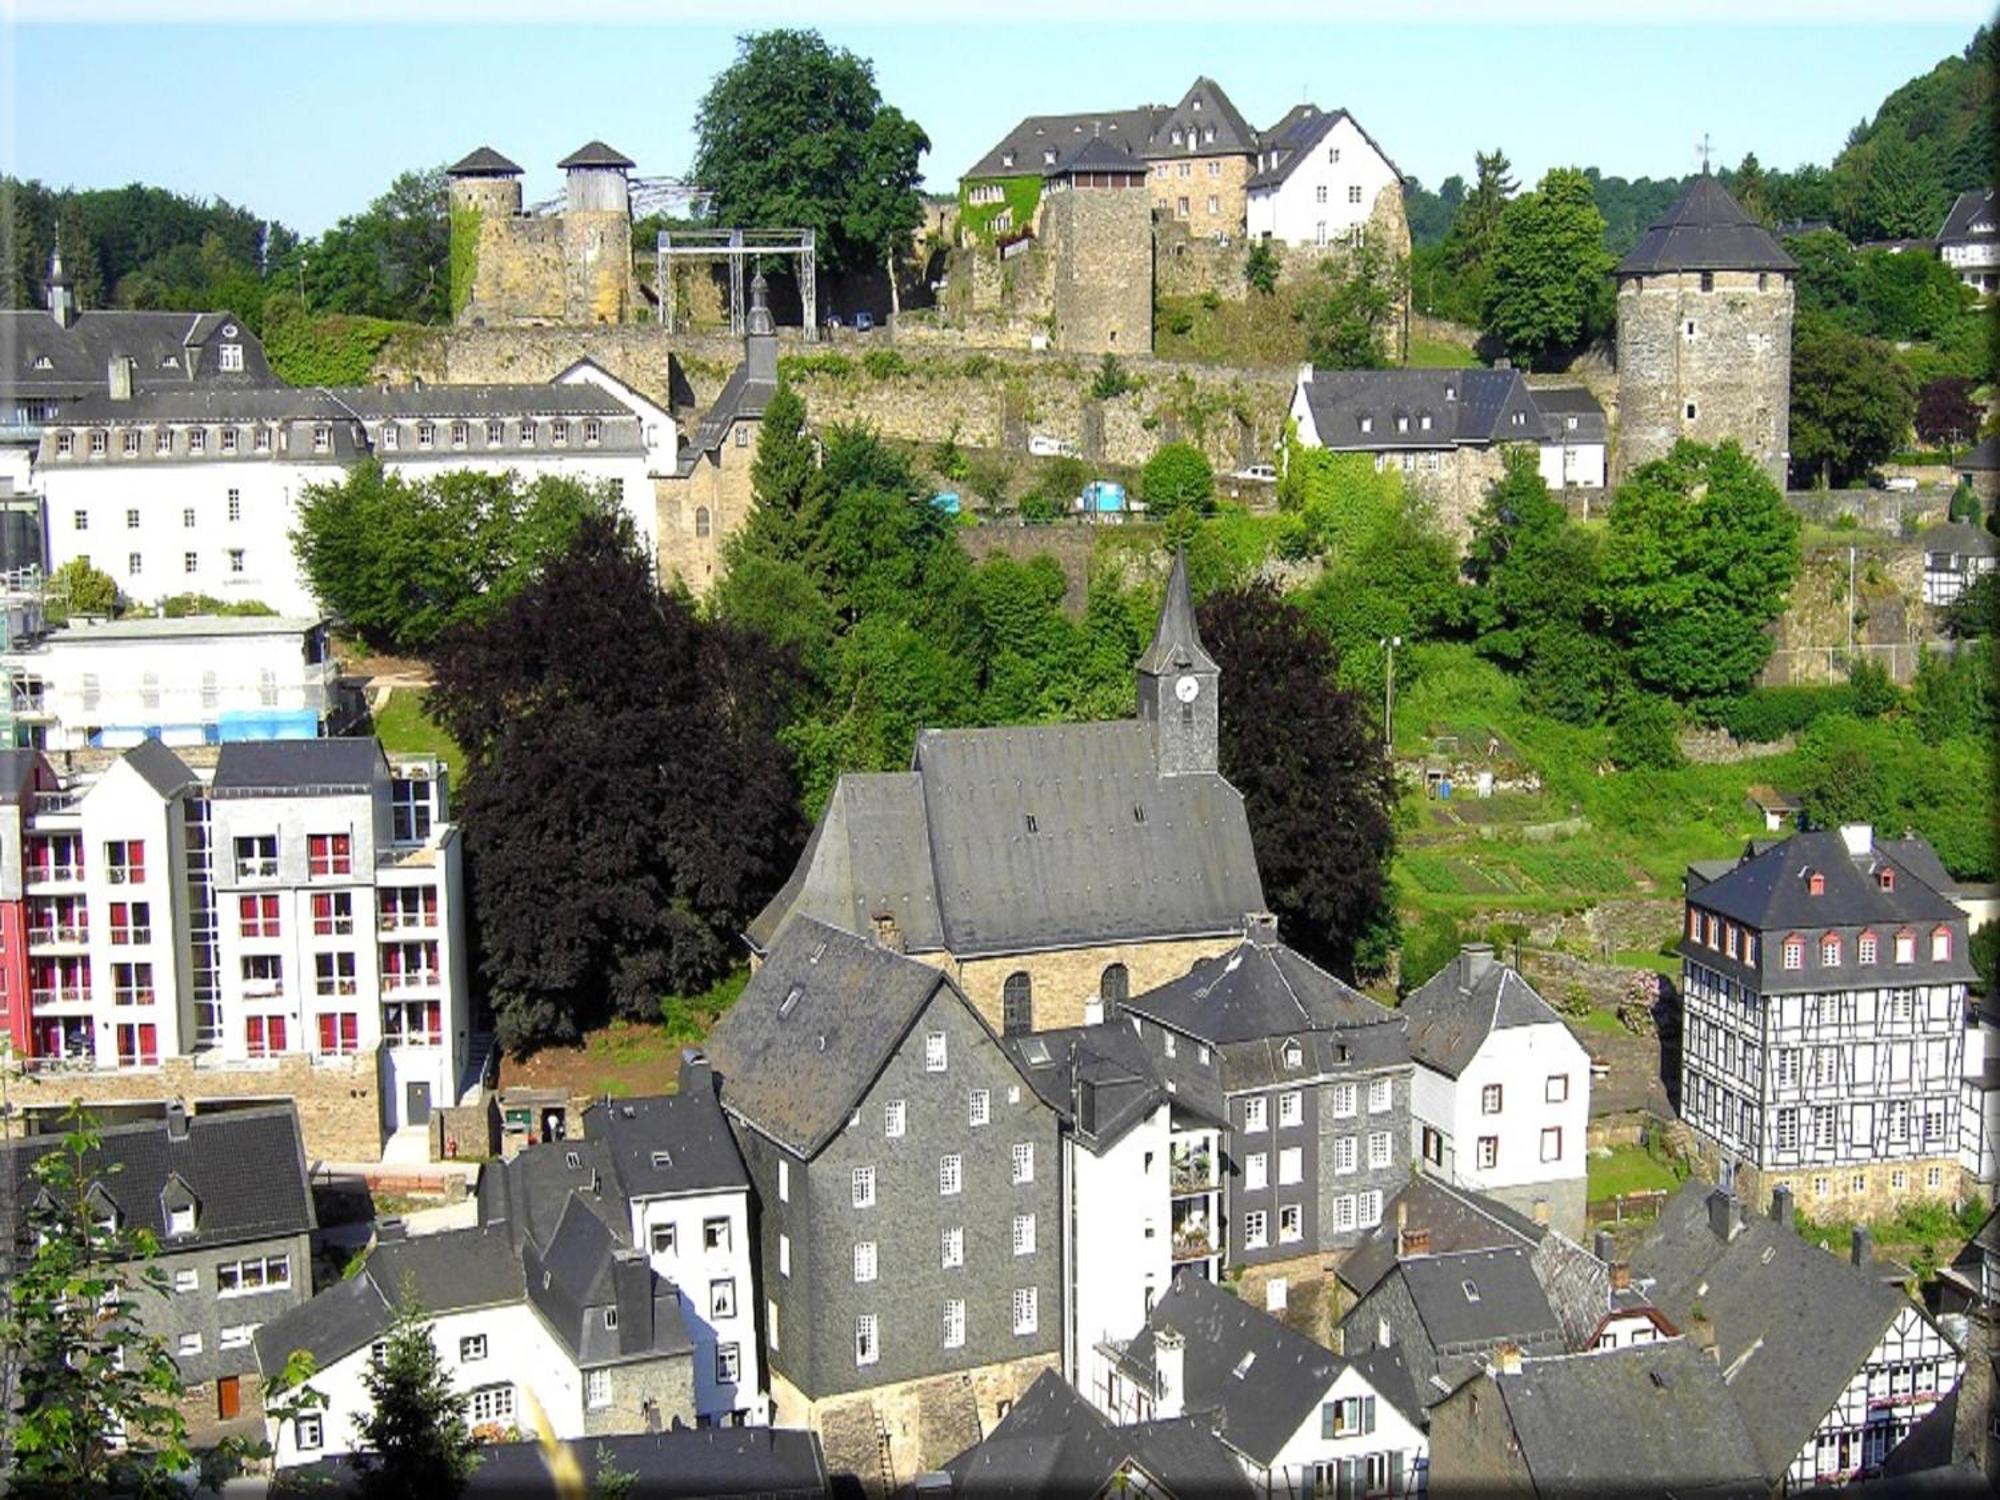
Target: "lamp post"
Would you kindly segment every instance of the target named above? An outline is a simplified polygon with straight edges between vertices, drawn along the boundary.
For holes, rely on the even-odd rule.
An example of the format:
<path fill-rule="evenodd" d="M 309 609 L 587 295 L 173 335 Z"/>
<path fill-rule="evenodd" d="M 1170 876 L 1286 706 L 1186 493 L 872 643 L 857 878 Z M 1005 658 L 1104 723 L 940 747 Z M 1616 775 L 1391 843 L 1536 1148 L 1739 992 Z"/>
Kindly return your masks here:
<path fill-rule="evenodd" d="M 1394 651 L 1403 645 L 1403 639 L 1399 634 L 1380 638 L 1379 644 L 1386 652 L 1384 735 L 1385 754 L 1393 753 L 1394 658 Z"/>

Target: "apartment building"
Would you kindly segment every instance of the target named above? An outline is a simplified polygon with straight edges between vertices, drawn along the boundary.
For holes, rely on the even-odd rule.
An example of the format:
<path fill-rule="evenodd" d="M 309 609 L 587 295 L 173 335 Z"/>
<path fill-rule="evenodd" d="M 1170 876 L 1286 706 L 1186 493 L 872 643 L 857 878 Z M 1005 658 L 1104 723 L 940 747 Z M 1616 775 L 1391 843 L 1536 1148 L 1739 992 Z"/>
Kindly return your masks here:
<path fill-rule="evenodd" d="M 155 740 L 133 747 L 101 775 L 62 788 L 37 752 L 16 752 L 12 797 L 0 819 L 0 859 L 16 858 L 19 884 L 25 965 L 9 962 L 9 985 L 24 984 L 27 1007 L 10 1002 L 9 1029 L 24 1075 L 15 1103 L 33 1116 L 59 1111 L 71 1096 L 154 1112 L 160 1103 L 295 1097 L 304 1105 L 308 1146 L 315 1155 L 374 1155 L 395 1130 L 427 1126 L 433 1107 L 458 1100 L 471 1046 L 458 833 L 447 820 L 447 779 L 432 761 L 393 768 L 374 739 L 240 743 L 221 747 L 212 774 L 201 775 Z M 5 840 L 6 819 L 20 818 L 18 849 Z"/>
<path fill-rule="evenodd" d="M 1972 979 L 1965 912 L 1938 887 L 1949 882 L 1929 845 L 1917 837 L 1881 840 L 1867 824 L 1796 835 L 1735 862 L 1694 866 L 1688 873 L 1683 938 L 1682 1112 L 1724 1182 L 1749 1199 L 1788 1185 L 1808 1215 L 1869 1218 L 1917 1197 L 1957 1197 L 1968 987 Z"/>

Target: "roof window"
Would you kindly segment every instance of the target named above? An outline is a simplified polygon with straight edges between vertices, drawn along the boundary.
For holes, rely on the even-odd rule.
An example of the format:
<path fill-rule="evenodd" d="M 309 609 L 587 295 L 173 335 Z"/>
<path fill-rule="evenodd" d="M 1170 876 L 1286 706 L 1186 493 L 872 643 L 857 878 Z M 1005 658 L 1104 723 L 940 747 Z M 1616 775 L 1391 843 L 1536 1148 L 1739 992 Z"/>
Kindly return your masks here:
<path fill-rule="evenodd" d="M 1878 882 L 1880 889 L 1892 892 L 1895 888 L 1895 872 L 1893 868 L 1885 865 L 1878 871 Z"/>
<path fill-rule="evenodd" d="M 1477 1304 L 1481 1300 L 1479 1291 L 1474 1282 L 1465 1279 L 1462 1283 L 1462 1290 L 1468 1303 Z"/>
<path fill-rule="evenodd" d="M 780 1018 L 788 1016 L 802 997 L 803 993 L 802 987 L 794 985 L 790 988 L 780 1006 L 779 1011 Z"/>
<path fill-rule="evenodd" d="M 1254 1364 L 1256 1357 L 1255 1350 L 1244 1354 L 1234 1367 L 1232 1373 L 1235 1378 L 1243 1379 Z"/>
<path fill-rule="evenodd" d="M 656 1169 L 666 1169 L 672 1167 L 672 1159 L 670 1151 L 664 1150 L 654 1150 L 651 1154 L 651 1164 Z"/>
<path fill-rule="evenodd" d="M 565 1155 L 565 1164 L 568 1169 L 577 1170 L 581 1168 L 580 1154 L 576 1151 L 567 1151 Z"/>

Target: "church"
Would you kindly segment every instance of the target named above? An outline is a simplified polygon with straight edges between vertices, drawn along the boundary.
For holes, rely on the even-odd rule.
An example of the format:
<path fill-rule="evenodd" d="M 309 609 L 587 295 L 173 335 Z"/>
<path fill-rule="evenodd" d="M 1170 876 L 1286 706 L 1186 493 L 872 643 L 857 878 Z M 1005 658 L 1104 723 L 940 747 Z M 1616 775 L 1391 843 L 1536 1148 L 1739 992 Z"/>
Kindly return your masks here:
<path fill-rule="evenodd" d="M 747 938 L 760 960 L 789 921 L 802 914 L 937 966 L 952 978 L 990 1025 L 1006 1035 L 1098 1022 L 1129 997 L 1181 976 L 1199 959 L 1235 949 L 1265 902 L 1242 797 L 1218 772 L 1220 670 L 1199 639 L 1183 558 L 1175 558 L 1155 636 L 1138 663 L 1138 718 L 1113 722 L 921 731 L 909 771 L 843 775 L 789 880 L 749 927 Z"/>

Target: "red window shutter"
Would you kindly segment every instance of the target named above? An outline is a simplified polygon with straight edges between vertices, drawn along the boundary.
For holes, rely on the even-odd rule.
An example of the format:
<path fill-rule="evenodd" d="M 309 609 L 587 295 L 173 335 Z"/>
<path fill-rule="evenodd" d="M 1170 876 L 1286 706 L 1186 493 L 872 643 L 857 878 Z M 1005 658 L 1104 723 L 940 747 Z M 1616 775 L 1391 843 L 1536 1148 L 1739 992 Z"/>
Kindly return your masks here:
<path fill-rule="evenodd" d="M 352 1052 L 358 1049 L 358 1016 L 353 1013 L 345 1013 L 340 1018 L 341 1037 L 344 1051 Z"/>
<path fill-rule="evenodd" d="M 265 1055 L 265 1033 L 264 1018 L 258 1016 L 246 1017 L 246 1049 L 252 1057 Z"/>
<path fill-rule="evenodd" d="M 140 1053 L 142 1062 L 148 1065 L 156 1065 L 158 1061 L 157 1026 L 149 1023 L 139 1025 Z"/>
<path fill-rule="evenodd" d="M 267 1032 L 270 1050 L 274 1053 L 284 1052 L 286 1045 L 286 1030 L 285 1017 L 268 1017 Z"/>
<path fill-rule="evenodd" d="M 336 1016 L 324 1014 L 318 1017 L 319 1047 L 323 1054 L 336 1052 L 338 1044 L 338 1020 Z"/>
<path fill-rule="evenodd" d="M 128 863 L 131 873 L 130 877 L 134 882 L 143 880 L 145 865 L 145 846 L 143 840 L 134 840 L 128 844 Z"/>

